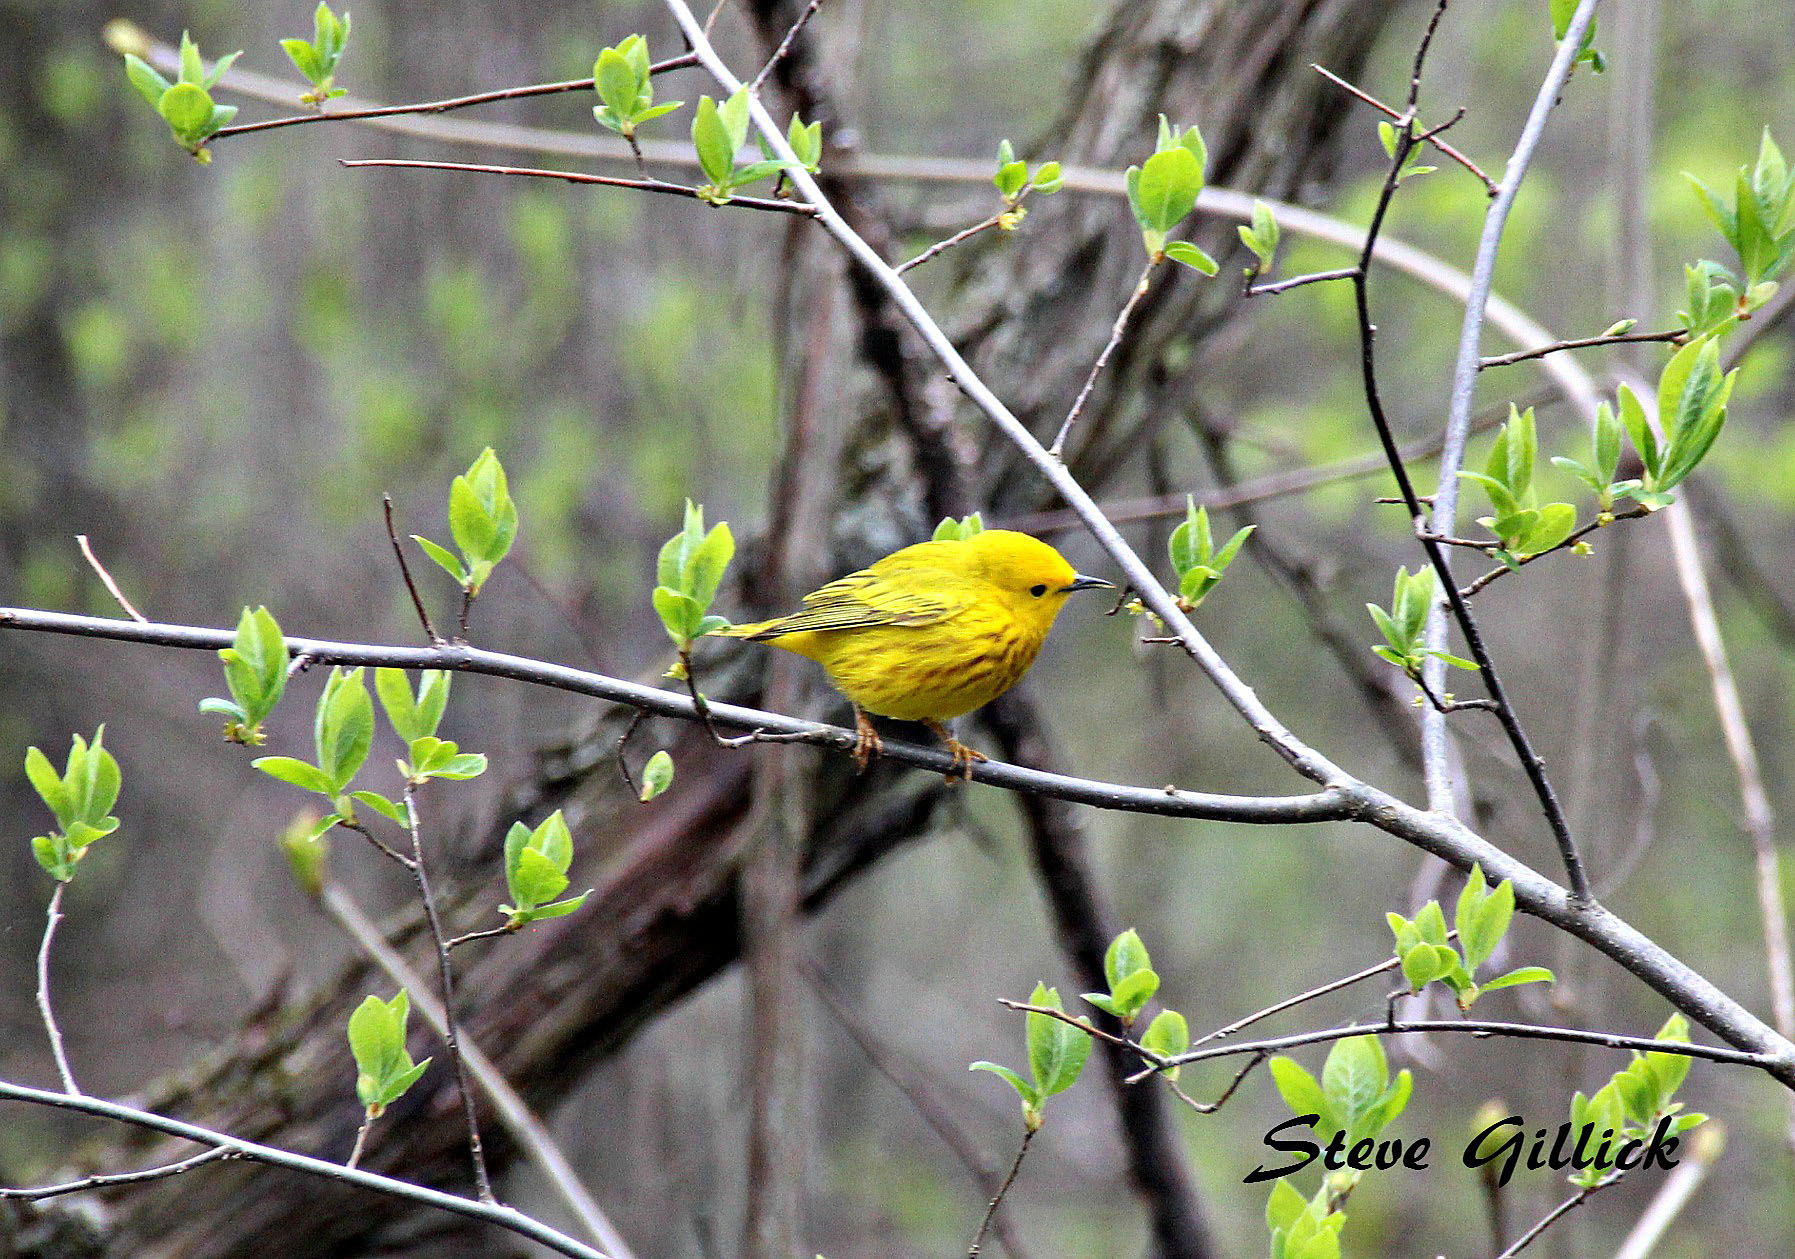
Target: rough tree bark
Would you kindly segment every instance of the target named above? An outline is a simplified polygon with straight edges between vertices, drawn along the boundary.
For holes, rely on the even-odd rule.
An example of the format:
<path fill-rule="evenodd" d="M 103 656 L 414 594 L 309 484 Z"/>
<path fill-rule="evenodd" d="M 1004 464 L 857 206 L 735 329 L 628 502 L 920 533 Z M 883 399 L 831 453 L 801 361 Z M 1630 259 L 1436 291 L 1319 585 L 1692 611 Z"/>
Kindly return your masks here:
<path fill-rule="evenodd" d="M 516 790 L 511 814 L 531 818 L 565 807 L 586 866 L 575 877 L 598 888 L 585 910 L 548 930 L 502 942 L 477 957 L 458 956 L 465 1028 L 534 1104 L 551 1107 L 592 1064 L 738 956 L 744 808 L 753 795 L 753 756 L 716 748 L 690 726 L 660 732 L 679 760 L 681 786 L 651 811 L 633 808 L 613 760 L 622 722 L 605 716 L 541 756 L 534 777 Z M 1341 105 L 1306 67 L 1315 60 L 1354 76 L 1392 6 L 1377 0 L 1124 0 L 1084 54 L 1069 87 L 1066 115 L 1034 148 L 1041 155 L 1120 169 L 1150 146 L 1157 113 L 1201 124 L 1211 149 L 1211 181 L 1286 198 L 1311 189 L 1330 169 Z M 947 299 L 975 361 L 1041 433 L 1057 424 L 1139 268 L 1139 239 L 1113 200 L 1062 195 L 1035 206 L 1023 250 L 971 245 L 929 264 L 949 277 Z M 958 499 L 1011 511 L 1051 506 L 1041 488 L 980 432 L 962 433 L 951 404 L 930 393 L 911 346 L 878 305 L 857 294 L 865 381 L 852 401 L 830 542 L 835 564 L 854 565 L 912 540 Z M 441 1223 L 330 1185 L 224 1164 L 111 1198 L 97 1254 L 205 1258 L 262 1253 L 296 1259 L 420 1247 L 419 1254 L 495 1253 L 489 1235 L 456 1248 Z M 328 1157 L 346 1155 L 359 1117 L 343 1095 L 342 1027 L 368 976 L 352 965 L 305 1000 L 256 1021 L 205 1063 L 148 1091 L 146 1103 L 215 1127 Z M 1090 484 L 1112 478 L 1146 447 L 1167 395 L 1190 384 L 1190 339 L 1236 314 L 1230 284 L 1160 282 L 1094 396 L 1071 459 Z M 802 898 L 812 908 L 879 858 L 927 833 L 941 786 L 929 777 L 880 768 L 856 778 L 842 757 L 827 757 L 814 788 L 816 826 L 806 838 Z M 367 1164 L 426 1183 L 466 1188 L 465 1133 L 444 1072 L 431 1072 L 387 1121 Z M 712 691 L 753 703 L 759 696 L 753 656 L 707 678 Z M 1058 818 L 1036 819 L 1039 856 L 1046 863 L 1076 840 Z M 104 1163 L 140 1165 L 151 1151 L 109 1132 Z M 438 883 L 463 886 L 489 873 L 490 857 L 442 873 Z M 489 1124 L 489 1158 L 500 1173 L 516 1154 Z M 1156 1220 L 1161 1239 L 1201 1228 L 1192 1215 L 1182 1226 Z M 1004 741 L 1025 749 L 1031 742 L 1013 726 Z M 1092 941 L 1067 942 L 1088 963 Z"/>

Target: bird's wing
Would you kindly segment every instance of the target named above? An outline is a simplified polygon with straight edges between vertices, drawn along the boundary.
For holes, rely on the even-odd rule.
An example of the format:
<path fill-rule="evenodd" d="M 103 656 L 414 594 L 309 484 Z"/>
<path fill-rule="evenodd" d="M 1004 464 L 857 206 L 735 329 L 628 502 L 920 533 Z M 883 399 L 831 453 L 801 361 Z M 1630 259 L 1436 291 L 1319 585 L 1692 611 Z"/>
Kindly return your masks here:
<path fill-rule="evenodd" d="M 799 632 L 850 629 L 877 626 L 923 626 L 937 623 L 965 609 L 971 601 L 959 589 L 942 589 L 937 581 L 926 591 L 900 579 L 903 570 L 877 571 L 870 569 L 846 575 L 803 597 L 804 610 L 762 625 L 751 637 L 758 640 Z"/>

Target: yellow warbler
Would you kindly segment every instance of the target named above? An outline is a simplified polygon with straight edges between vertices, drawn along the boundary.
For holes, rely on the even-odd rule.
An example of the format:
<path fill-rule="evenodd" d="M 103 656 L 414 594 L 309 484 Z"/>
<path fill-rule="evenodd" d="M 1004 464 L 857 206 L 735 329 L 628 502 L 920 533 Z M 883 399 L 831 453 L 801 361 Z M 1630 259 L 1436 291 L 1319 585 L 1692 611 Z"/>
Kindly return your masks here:
<path fill-rule="evenodd" d="M 987 530 L 960 540 L 930 541 L 899 550 L 866 569 L 837 579 L 803 598 L 803 610 L 778 619 L 717 630 L 720 635 L 767 642 L 817 661 L 854 707 L 858 739 L 854 755 L 864 768 L 881 743 L 867 714 L 924 723 L 944 742 L 961 774 L 969 777 L 972 761 L 987 758 L 956 740 L 942 723 L 984 705 L 1014 685 L 1033 663 L 1069 593 L 1113 584 L 1078 573 L 1051 545 L 1015 531 Z"/>

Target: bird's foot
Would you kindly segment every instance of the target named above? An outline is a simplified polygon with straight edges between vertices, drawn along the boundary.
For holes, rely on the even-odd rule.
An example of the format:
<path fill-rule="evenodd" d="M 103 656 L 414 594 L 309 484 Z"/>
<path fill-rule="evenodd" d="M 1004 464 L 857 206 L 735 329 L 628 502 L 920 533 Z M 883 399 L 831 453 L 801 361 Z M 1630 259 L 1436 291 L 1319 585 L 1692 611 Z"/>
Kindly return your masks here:
<path fill-rule="evenodd" d="M 975 749 L 959 741 L 944 724 L 929 720 L 926 725 L 941 741 L 952 758 L 955 772 L 944 776 L 944 780 L 950 784 L 960 781 L 971 781 L 973 762 L 982 762 L 990 759 Z"/>
<path fill-rule="evenodd" d="M 873 759 L 882 754 L 882 741 L 867 713 L 856 706 L 855 713 L 856 742 L 852 752 L 861 773 L 866 771 Z"/>

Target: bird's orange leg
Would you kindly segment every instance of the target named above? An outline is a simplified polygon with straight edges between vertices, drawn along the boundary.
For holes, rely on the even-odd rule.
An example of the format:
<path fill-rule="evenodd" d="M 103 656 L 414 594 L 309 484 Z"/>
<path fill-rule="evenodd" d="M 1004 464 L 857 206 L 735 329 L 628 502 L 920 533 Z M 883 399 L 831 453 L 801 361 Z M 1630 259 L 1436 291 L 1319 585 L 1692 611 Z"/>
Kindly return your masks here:
<path fill-rule="evenodd" d="M 948 783 L 971 779 L 972 768 L 974 761 L 987 761 L 988 757 L 956 739 L 946 725 L 934 720 L 927 720 L 923 723 L 940 739 L 953 758 L 955 773 L 944 776 Z"/>
<path fill-rule="evenodd" d="M 856 739 L 853 755 L 862 773 L 866 770 L 873 759 L 882 754 L 882 741 L 875 728 L 869 715 L 856 704 L 854 708 Z"/>

